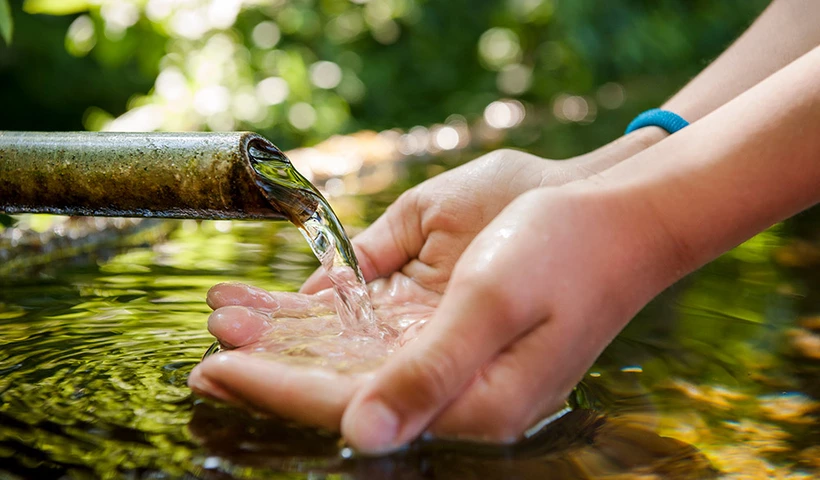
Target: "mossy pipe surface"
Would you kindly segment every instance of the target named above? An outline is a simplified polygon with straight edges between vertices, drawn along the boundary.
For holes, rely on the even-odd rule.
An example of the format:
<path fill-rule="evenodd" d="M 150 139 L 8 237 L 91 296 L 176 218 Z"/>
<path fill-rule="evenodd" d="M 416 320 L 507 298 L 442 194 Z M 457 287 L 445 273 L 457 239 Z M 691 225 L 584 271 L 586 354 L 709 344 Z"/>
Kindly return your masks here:
<path fill-rule="evenodd" d="M 276 147 L 260 136 L 249 132 L 205 133 L 0 132 L 0 210 L 9 213 L 49 213 L 71 215 L 124 216 L 217 219 L 287 219 L 290 209 L 288 203 L 305 201 L 299 192 L 285 192 L 282 198 L 270 198 L 259 185 L 250 150 L 265 152 L 267 161 L 273 158 L 289 167 L 289 161 Z"/>

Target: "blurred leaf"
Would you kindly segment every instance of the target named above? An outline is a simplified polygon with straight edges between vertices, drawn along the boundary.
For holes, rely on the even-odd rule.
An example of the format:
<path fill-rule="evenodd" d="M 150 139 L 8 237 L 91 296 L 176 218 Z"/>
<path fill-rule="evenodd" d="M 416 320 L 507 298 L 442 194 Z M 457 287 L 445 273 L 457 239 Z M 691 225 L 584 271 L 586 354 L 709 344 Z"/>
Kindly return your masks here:
<path fill-rule="evenodd" d="M 27 12 L 59 15 L 87 11 L 78 18 L 37 15 L 16 17 L 15 47 L 38 62 L 20 62 L 0 73 L 0 129 L 51 130 L 97 129 L 115 119 L 138 106 L 131 98 L 143 98 L 141 105 L 157 105 L 163 130 L 250 129 L 271 137 L 282 148 L 292 148 L 361 129 L 382 130 L 435 124 L 458 112 L 469 124 L 481 120 L 488 103 L 511 96 L 528 105 L 526 125 L 506 135 L 503 142 L 543 156 L 570 157 L 613 139 L 636 112 L 662 102 L 737 36 L 765 6 L 768 0 L 730 0 L 726 2 L 692 2 L 685 0 L 654 2 L 615 1 L 495 0 L 432 2 L 425 0 L 284 0 L 261 2 L 181 1 L 164 4 L 236 4 L 242 7 L 214 24 L 172 15 L 148 16 L 144 0 L 16 0 Z M 581 122 L 554 122 L 554 101 L 560 94 L 583 97 L 588 113 Z M 193 98 L 199 93 L 199 105 L 210 105 L 211 86 L 228 89 L 228 109 L 204 116 L 194 109 Z M 301 101 L 310 104 L 318 118 L 306 129 L 291 128 L 289 109 Z M 344 73 L 335 88 L 322 88 L 318 61 L 335 63 Z M 602 85 L 613 83 L 619 91 L 617 102 L 607 103 Z M 102 4 L 109 5 L 114 24 L 102 16 Z M 260 92 L 276 102 L 255 105 Z M 520 88 L 502 87 L 528 76 Z M 391 25 L 398 37 L 385 30 L 384 25 Z M 697 36 L 681 35 L 696 30 Z"/>
<path fill-rule="evenodd" d="M 11 43 L 13 31 L 13 25 L 10 7 L 7 0 L 0 0 L 0 37 L 2 37 L 7 45 Z"/>
<path fill-rule="evenodd" d="M 68 15 L 87 11 L 91 5 L 91 2 L 87 0 L 24 0 L 23 9 L 26 13 L 33 14 L 64 15 Z"/>
<path fill-rule="evenodd" d="M 3 213 L 0 213 L 0 225 L 4 228 L 10 227 L 14 225 L 17 221 L 15 218 Z M 0 0 L 0 4 L 4 3 L 2 2 L 4 1 Z"/>

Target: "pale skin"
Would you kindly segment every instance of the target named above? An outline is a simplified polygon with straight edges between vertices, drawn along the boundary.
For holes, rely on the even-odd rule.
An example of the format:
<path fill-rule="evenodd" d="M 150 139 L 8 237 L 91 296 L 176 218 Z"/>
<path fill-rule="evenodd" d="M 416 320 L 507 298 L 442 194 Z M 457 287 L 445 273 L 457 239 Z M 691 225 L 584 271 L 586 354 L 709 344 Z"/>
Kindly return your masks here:
<path fill-rule="evenodd" d="M 717 109 L 671 137 L 647 128 L 582 158 L 555 163 L 515 151 L 496 153 L 424 183 L 402 196 L 380 219 L 354 240 L 380 318 L 389 319 L 397 311 L 426 320 L 425 327 L 411 331 L 401 347 L 369 369 L 341 372 L 328 368 L 289 364 L 235 351 L 212 356 L 193 371 L 188 383 L 200 393 L 338 431 L 358 449 L 375 454 L 396 449 L 423 433 L 488 441 L 515 441 L 526 428 L 557 409 L 599 353 L 646 302 L 677 279 L 769 225 L 818 202 L 820 190 L 820 90 L 820 49 L 807 46 L 787 50 L 798 59 L 749 69 L 737 88 L 756 72 L 763 81 L 730 101 L 708 98 Z M 214 286 L 207 300 L 216 311 L 209 321 L 209 330 L 228 346 L 253 348 L 278 319 L 295 316 L 294 306 L 327 303 L 326 280 L 318 273 L 305 282 L 301 294 L 273 293 L 235 284 Z M 777 9 L 794 8 L 798 1 L 776 1 L 753 27 L 760 29 Z M 694 120 L 707 106 L 689 109 Z M 714 65 L 702 75 L 717 75 Z M 749 32 L 732 49 L 740 49 Z"/>

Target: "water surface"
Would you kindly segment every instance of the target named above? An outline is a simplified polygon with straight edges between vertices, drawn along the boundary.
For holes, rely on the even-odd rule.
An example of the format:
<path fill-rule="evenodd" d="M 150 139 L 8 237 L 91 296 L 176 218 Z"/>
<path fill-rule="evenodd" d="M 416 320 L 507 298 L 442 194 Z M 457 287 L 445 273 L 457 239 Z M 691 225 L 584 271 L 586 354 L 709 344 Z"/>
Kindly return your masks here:
<path fill-rule="evenodd" d="M 605 352 L 585 378 L 573 400 L 577 409 L 523 444 L 510 448 L 476 447 L 444 443 L 420 443 L 390 458 L 356 458 L 334 435 L 218 406 L 194 398 L 185 384 L 187 375 L 213 340 L 204 328 L 209 311 L 203 299 L 208 288 L 221 281 L 244 281 L 264 288 L 294 290 L 318 264 L 297 230 L 288 224 L 253 222 L 151 222 L 68 256 L 17 256 L 13 268 L 0 269 L 0 478 L 363 478 L 499 478 L 622 478 L 615 475 L 642 475 L 646 478 L 813 478 L 820 476 L 819 379 L 820 361 L 820 230 L 813 212 L 759 236 L 675 285 L 645 309 Z M 345 200 L 345 225 L 370 222 L 406 184 L 371 198 Z M 411 169 L 411 179 L 424 174 Z"/>

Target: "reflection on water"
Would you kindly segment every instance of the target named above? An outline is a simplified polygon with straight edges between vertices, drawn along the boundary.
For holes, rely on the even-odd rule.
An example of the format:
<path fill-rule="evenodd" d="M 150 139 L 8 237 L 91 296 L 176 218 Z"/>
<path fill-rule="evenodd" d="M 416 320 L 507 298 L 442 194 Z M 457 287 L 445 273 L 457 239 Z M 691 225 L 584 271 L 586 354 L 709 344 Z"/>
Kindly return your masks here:
<path fill-rule="evenodd" d="M 671 438 L 662 438 L 651 429 L 630 419 L 609 417 L 601 413 L 578 408 L 556 421 L 550 428 L 519 444 L 511 447 L 481 446 L 442 442 L 418 443 L 388 458 L 358 458 L 344 448 L 340 451 L 337 439 L 332 436 L 271 420 L 253 420 L 246 413 L 201 403 L 194 406 L 190 429 L 195 438 L 209 450 L 214 467 L 233 475 L 243 469 L 236 464 L 272 473 L 292 470 L 293 463 L 310 464 L 315 474 L 343 473 L 346 478 L 402 478 L 483 479 L 500 480 L 512 478 L 537 479 L 563 479 L 596 478 L 622 472 L 657 474 L 667 478 L 713 478 L 716 473 L 705 457 L 692 446 Z"/>
<path fill-rule="evenodd" d="M 808 215 L 763 234 L 669 289 L 639 315 L 589 372 L 573 399 L 578 408 L 523 444 L 508 448 L 476 447 L 444 443 L 418 444 L 389 458 L 359 458 L 343 447 L 335 436 L 195 400 L 186 386 L 186 377 L 213 339 L 206 333 L 205 291 L 218 281 L 241 280 L 269 289 L 295 289 L 316 264 L 296 229 L 284 224 L 241 222 L 165 222 L 161 235 L 129 236 L 124 248 L 105 250 L 68 261 L 38 261 L 36 256 L 0 277 L 0 478 L 364 478 L 481 478 L 815 478 L 820 475 L 820 383 L 820 230 Z M 375 203 L 353 200 L 340 204 L 339 214 L 357 212 L 370 221 L 394 197 L 395 191 L 377 195 Z M 415 180 L 425 172 L 409 172 Z"/>

